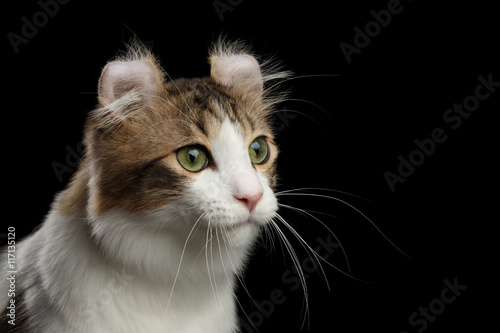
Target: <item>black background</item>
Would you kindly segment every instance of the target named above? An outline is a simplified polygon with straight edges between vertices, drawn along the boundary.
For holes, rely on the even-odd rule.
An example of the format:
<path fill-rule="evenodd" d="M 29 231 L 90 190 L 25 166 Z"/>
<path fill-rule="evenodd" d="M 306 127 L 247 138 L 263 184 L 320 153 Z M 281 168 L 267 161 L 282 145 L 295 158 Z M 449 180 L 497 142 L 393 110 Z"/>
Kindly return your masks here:
<path fill-rule="evenodd" d="M 369 283 L 350 278 L 323 263 L 330 290 L 329 292 L 320 271 L 307 275 L 309 314 L 303 329 L 313 332 L 422 332 L 485 331 L 489 327 L 496 327 L 498 266 L 495 225 L 498 221 L 496 172 L 499 87 L 455 131 L 442 120 L 445 111 L 474 93 L 480 75 L 500 82 L 498 13 L 490 4 L 477 2 L 401 1 L 402 10 L 348 62 L 338 44 L 345 42 L 354 45 L 355 27 L 364 28 L 373 18 L 370 12 L 386 9 L 388 1 L 291 2 L 287 1 L 219 1 L 234 4 L 220 18 L 212 2 L 114 2 L 72 1 L 64 5 L 15 53 L 7 37 L 9 31 L 20 35 L 24 17 L 33 22 L 33 15 L 42 9 L 36 0 L 3 3 L 3 135 L 4 215 L 1 232 L 14 225 L 19 239 L 42 221 L 55 194 L 66 186 L 71 173 L 64 173 L 60 182 L 52 167 L 54 160 L 66 166 L 67 147 L 75 151 L 81 138 L 83 120 L 96 103 L 96 84 L 101 69 L 135 32 L 142 41 L 150 43 L 171 77 L 195 77 L 208 75 L 207 48 L 220 33 L 249 42 L 257 54 L 274 55 L 298 78 L 286 82 L 283 87 L 292 90 L 291 100 L 280 106 L 286 117 L 278 118 L 280 150 L 280 190 L 309 187 L 346 191 L 369 201 L 338 192 L 308 191 L 340 198 L 362 211 L 410 260 L 393 247 L 373 225 L 351 207 L 334 200 L 308 196 L 280 197 L 280 202 L 325 213 L 317 215 L 341 240 L 354 276 Z M 251 298 L 241 287 L 238 292 L 241 305 L 256 327 L 244 331 L 267 332 L 299 332 L 304 318 L 302 289 L 293 290 L 292 260 L 276 239 L 274 252 L 269 244 L 257 248 L 244 279 Z M 398 183 L 392 193 L 383 175 L 387 171 L 397 173 L 399 155 L 406 157 L 417 148 L 413 140 L 428 139 L 435 128 L 443 128 L 448 138 L 402 183 Z M 427 326 L 409 324 L 409 315 L 441 297 L 445 278 L 468 287 Z M 281 213 L 314 249 L 318 244 L 317 237 L 326 238 L 328 233 L 318 222 L 282 208 Z M 343 253 L 338 248 L 327 260 L 345 272 L 347 268 Z M 291 233 L 287 233 L 301 262 L 309 256 Z M 278 289 L 285 301 L 270 308 L 269 303 L 271 291 Z M 249 321 L 240 310 L 243 322 Z M 263 305 L 260 313 L 255 303 Z"/>

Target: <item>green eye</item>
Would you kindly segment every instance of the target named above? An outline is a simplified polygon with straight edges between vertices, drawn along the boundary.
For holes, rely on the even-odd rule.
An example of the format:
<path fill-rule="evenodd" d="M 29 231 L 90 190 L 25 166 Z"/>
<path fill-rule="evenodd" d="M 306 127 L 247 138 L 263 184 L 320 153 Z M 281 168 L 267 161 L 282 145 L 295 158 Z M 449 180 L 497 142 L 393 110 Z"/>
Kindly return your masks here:
<path fill-rule="evenodd" d="M 249 147 L 249 155 L 252 163 L 257 164 L 262 164 L 266 162 L 268 158 L 268 146 L 266 141 L 264 137 L 258 137 L 253 141 Z"/>
<path fill-rule="evenodd" d="M 208 158 L 206 153 L 203 148 L 195 146 L 187 146 L 180 149 L 177 153 L 177 158 L 180 164 L 187 170 L 192 172 L 196 172 L 200 171 L 205 168 L 208 164 Z"/>

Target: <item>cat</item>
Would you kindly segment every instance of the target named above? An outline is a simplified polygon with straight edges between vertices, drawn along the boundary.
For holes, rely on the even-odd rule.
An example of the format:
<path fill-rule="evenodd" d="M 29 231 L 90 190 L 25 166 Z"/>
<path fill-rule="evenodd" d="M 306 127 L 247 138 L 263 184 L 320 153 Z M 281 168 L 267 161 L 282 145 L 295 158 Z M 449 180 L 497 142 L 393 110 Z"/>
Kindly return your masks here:
<path fill-rule="evenodd" d="M 0 272 L 1 314 L 0 330 L 4 332 L 69 333 L 184 332 L 223 333 L 238 332 L 238 323 L 235 287 L 262 229 L 276 217 L 278 206 L 276 194 L 278 148 L 270 119 L 275 106 L 283 97 L 274 84 L 268 87 L 266 81 L 287 79 L 289 72 L 281 71 L 269 61 L 259 60 L 243 43 L 226 41 L 220 37 L 209 51 L 210 76 L 202 78 L 183 78 L 171 80 L 149 48 L 137 41 L 131 42 L 126 52 L 106 64 L 98 81 L 98 106 L 89 114 L 84 127 L 84 156 L 65 190 L 57 194 L 42 225 L 16 245 L 16 326 L 7 323 L 6 316 L 8 282 L 5 268 Z M 7 254 L 3 249 L 0 262 L 7 263 Z"/>

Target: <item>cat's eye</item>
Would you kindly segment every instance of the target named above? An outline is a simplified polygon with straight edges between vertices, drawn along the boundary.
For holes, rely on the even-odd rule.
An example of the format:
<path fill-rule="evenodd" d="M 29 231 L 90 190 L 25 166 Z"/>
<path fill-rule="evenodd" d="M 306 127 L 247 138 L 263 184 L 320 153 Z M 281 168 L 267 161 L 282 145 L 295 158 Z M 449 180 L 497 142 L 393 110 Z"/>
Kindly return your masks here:
<path fill-rule="evenodd" d="M 177 158 L 179 163 L 187 170 L 193 172 L 198 172 L 204 169 L 208 164 L 208 158 L 207 154 L 203 148 L 199 146 L 186 146 L 177 151 Z"/>
<path fill-rule="evenodd" d="M 264 137 L 258 137 L 250 144 L 249 149 L 249 155 L 252 163 L 257 164 L 262 164 L 266 162 L 268 158 L 268 146 L 266 141 Z"/>

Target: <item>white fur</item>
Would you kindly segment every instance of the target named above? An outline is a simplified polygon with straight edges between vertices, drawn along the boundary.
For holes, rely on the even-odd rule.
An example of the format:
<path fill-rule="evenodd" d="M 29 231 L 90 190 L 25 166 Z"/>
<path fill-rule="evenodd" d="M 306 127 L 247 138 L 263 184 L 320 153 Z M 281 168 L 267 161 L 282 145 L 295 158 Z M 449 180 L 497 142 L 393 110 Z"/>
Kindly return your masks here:
<path fill-rule="evenodd" d="M 26 303 L 32 313 L 37 315 L 30 320 L 35 332 L 52 333 L 68 332 L 77 333 L 153 333 L 157 332 L 194 333 L 228 333 L 237 331 L 237 314 L 234 295 L 235 277 L 243 268 L 248 254 L 261 226 L 273 217 L 277 209 L 277 201 L 265 178 L 252 167 L 248 154 L 248 144 L 231 121 L 224 121 L 211 147 L 217 168 L 202 170 L 186 188 L 186 195 L 154 211 L 130 215 L 118 207 L 97 218 L 92 211 L 82 211 L 68 217 L 59 213 L 57 197 L 42 227 L 35 233 L 17 245 L 18 287 L 26 290 Z M 260 192 L 264 193 L 251 214 L 246 205 L 234 196 Z M 5 270 L 2 270 L 0 293 L 5 297 Z M 89 186 L 92 193 L 94 186 L 92 180 Z"/>

